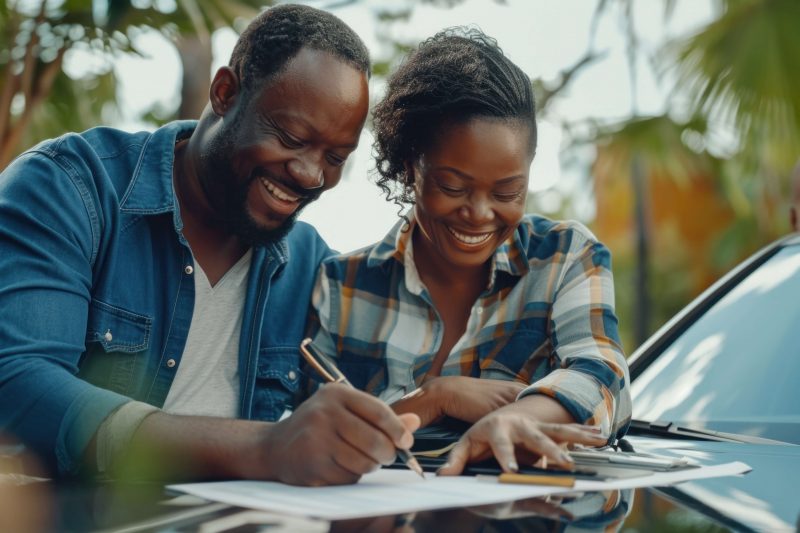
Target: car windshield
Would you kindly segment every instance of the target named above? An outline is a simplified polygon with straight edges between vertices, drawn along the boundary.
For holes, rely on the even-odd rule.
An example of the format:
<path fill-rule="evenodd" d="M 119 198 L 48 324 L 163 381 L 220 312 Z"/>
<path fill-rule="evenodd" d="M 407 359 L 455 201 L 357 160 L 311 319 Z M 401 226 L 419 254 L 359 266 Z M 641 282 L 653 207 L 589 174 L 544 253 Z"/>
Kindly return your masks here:
<path fill-rule="evenodd" d="M 800 245 L 784 248 L 761 265 L 713 305 L 671 343 L 665 346 L 658 357 L 632 383 L 634 418 L 650 421 L 669 421 L 680 425 L 755 436 L 800 444 L 800 388 L 797 384 L 800 377 Z"/>

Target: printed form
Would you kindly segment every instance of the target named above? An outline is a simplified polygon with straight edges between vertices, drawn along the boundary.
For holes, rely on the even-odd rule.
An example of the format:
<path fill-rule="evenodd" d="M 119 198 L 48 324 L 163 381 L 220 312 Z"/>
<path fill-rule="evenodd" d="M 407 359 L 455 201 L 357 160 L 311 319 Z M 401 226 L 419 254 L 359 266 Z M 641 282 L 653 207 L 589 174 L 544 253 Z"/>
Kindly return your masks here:
<path fill-rule="evenodd" d="M 403 469 L 382 469 L 364 476 L 357 484 L 327 487 L 301 487 L 266 481 L 229 481 L 168 485 L 169 490 L 190 494 L 209 500 L 236 506 L 330 520 L 337 520 L 398 514 L 437 509 L 493 504 L 559 493 L 596 491 L 670 485 L 696 479 L 742 474 L 751 469 L 741 461 L 670 472 L 655 472 L 650 475 L 602 481 L 577 480 L 572 488 L 551 486 L 502 484 L 492 480 L 470 476 L 438 477 L 428 472 L 424 480 L 413 472 Z"/>

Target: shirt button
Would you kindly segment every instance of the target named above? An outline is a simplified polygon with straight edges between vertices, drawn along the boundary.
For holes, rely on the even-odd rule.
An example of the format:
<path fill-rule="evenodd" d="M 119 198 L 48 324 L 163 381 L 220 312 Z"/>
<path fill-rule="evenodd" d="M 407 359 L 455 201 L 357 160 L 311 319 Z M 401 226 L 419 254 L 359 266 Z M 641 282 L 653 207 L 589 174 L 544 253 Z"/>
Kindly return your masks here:
<path fill-rule="evenodd" d="M 478 307 L 476 310 L 476 312 L 478 315 L 482 315 L 483 311 L 483 309 L 482 307 Z"/>
<path fill-rule="evenodd" d="M 296 372 L 292 370 L 288 372 L 288 378 L 291 380 L 295 380 L 297 376 Z"/>
<path fill-rule="evenodd" d="M 105 341 L 110 342 L 113 340 L 113 336 L 109 329 L 103 336 L 103 337 Z"/>
<path fill-rule="evenodd" d="M 168 368 L 172 368 L 175 367 L 176 363 L 175 359 L 171 359 L 173 358 L 167 360 L 166 364 Z"/>
<path fill-rule="evenodd" d="M 194 270 L 192 265 L 186 265 L 184 269 L 185 274 L 190 275 L 194 272 L 192 271 Z"/>

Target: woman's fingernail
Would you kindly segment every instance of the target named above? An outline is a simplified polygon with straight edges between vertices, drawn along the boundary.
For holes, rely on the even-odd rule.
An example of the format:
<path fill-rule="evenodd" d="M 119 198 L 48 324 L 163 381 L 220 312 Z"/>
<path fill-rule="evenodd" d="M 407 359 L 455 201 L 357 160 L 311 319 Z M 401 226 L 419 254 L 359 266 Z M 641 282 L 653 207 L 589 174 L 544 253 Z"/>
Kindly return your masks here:
<path fill-rule="evenodd" d="M 508 462 L 508 466 L 509 470 L 516 472 L 519 469 L 518 464 L 515 460 L 511 460 Z"/>
<path fill-rule="evenodd" d="M 564 452 L 560 452 L 560 458 L 562 463 L 567 463 L 571 464 L 575 462 L 574 461 L 572 457 L 568 454 Z"/>

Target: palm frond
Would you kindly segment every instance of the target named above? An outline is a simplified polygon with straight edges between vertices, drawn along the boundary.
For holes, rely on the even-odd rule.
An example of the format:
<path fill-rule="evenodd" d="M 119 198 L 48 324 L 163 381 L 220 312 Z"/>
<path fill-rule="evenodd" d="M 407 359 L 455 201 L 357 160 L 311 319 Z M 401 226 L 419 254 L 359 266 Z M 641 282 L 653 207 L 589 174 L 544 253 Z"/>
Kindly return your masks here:
<path fill-rule="evenodd" d="M 728 120 L 743 133 L 755 127 L 761 134 L 776 138 L 800 139 L 800 32 L 797 25 L 800 20 L 800 3 L 795 0 L 738 0 L 728 2 L 726 11 L 716 20 L 692 37 L 672 44 L 668 52 L 673 56 L 678 77 L 677 86 L 689 92 L 697 111 L 717 115 Z"/>
<path fill-rule="evenodd" d="M 604 168 L 596 170 L 598 174 L 623 178 L 630 175 L 632 160 L 639 159 L 645 167 L 645 174 L 674 180 L 680 184 L 686 184 L 696 175 L 707 175 L 715 164 L 714 158 L 705 151 L 702 140 L 707 126 L 704 120 L 698 117 L 684 123 L 678 123 L 666 115 L 628 120 L 620 125 L 600 128 L 592 140 L 602 149 L 605 155 L 603 162 Z"/>

